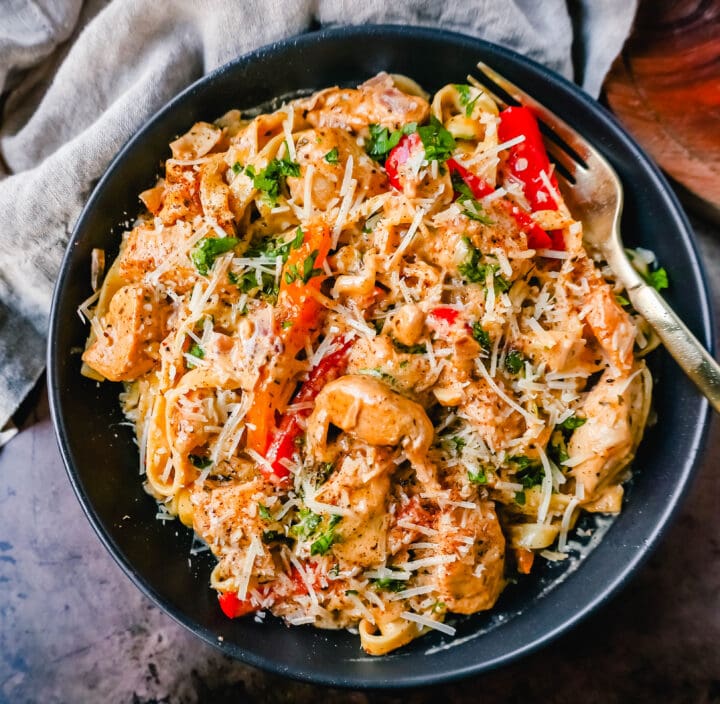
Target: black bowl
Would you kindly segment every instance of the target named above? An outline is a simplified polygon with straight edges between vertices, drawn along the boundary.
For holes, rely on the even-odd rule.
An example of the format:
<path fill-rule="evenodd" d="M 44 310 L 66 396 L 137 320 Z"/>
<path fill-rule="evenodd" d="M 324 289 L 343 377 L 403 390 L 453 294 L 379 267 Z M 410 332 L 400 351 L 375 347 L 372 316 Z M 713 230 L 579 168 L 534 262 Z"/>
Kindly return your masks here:
<path fill-rule="evenodd" d="M 260 667 L 311 681 L 339 686 L 399 687 L 434 683 L 482 672 L 537 648 L 573 625 L 621 587 L 658 540 L 684 494 L 704 444 L 709 418 L 708 405 L 664 351 L 654 353 L 651 367 L 657 380 L 655 399 L 658 423 L 647 431 L 635 464 L 636 474 L 623 512 L 614 522 L 583 520 L 596 531 L 569 561 L 541 566 L 532 576 L 508 587 L 492 613 L 457 619 L 458 636 L 429 635 L 386 657 L 363 657 L 357 636 L 305 626 L 288 628 L 278 621 L 228 620 L 219 611 L 215 594 L 207 585 L 213 561 L 206 555 L 189 556 L 191 533 L 175 522 L 166 525 L 155 519 L 156 505 L 141 489 L 137 449 L 118 409 L 119 384 L 97 384 L 81 376 L 78 352 L 89 330 L 77 319 L 76 306 L 89 295 L 90 249 L 100 247 L 115 256 L 123 221 L 139 209 L 137 194 L 153 184 L 160 163 L 169 156 L 168 143 L 198 120 L 211 120 L 233 107 L 248 108 L 297 90 L 356 84 L 382 70 L 407 74 L 431 91 L 448 82 L 462 81 L 478 60 L 486 61 L 548 105 L 586 136 L 612 163 L 624 181 L 626 202 L 623 230 L 628 245 L 652 248 L 669 271 L 672 286 L 666 294 L 677 312 L 706 345 L 712 346 L 712 319 L 702 269 L 689 225 L 665 179 L 604 109 L 573 85 L 539 65 L 508 50 L 467 36 L 428 29 L 373 26 L 328 30 L 280 42 L 233 61 L 188 88 L 151 119 L 121 150 L 96 188 L 77 223 L 56 287 L 51 318 L 48 360 L 51 409 L 64 462 L 80 502 L 103 543 L 137 586 L 176 620 L 229 655 Z"/>

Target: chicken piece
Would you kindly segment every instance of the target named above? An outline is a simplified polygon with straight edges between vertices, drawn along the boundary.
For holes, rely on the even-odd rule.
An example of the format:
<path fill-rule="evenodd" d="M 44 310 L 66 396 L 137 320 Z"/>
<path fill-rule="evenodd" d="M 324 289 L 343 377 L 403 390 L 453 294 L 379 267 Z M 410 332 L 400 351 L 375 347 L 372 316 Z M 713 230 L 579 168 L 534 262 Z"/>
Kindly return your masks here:
<path fill-rule="evenodd" d="M 522 415 L 509 407 L 507 403 L 494 391 L 484 379 L 470 382 L 464 389 L 465 394 L 463 402 L 459 406 L 459 413 L 468 418 L 476 431 L 491 449 L 496 450 L 505 446 L 509 440 L 522 436 L 526 429 L 526 422 Z"/>
<path fill-rule="evenodd" d="M 201 166 L 201 173 L 199 189 L 199 195 L 204 215 L 213 220 L 230 235 L 234 235 L 233 216 L 229 204 L 230 189 L 224 178 L 226 167 L 222 155 L 217 155 Z"/>
<path fill-rule="evenodd" d="M 376 566 L 385 562 L 389 518 L 386 511 L 387 497 L 390 486 L 390 476 L 396 468 L 388 451 L 381 448 L 370 447 L 352 452 L 344 457 L 329 479 L 317 493 L 316 499 L 324 503 L 338 506 L 353 512 L 344 516 L 337 530 L 342 539 L 333 546 L 333 554 L 346 562 L 365 567 Z"/>
<path fill-rule="evenodd" d="M 311 201 L 314 208 L 324 211 L 334 202 L 339 207 L 338 197 L 349 157 L 353 159 L 352 175 L 357 182 L 355 194 L 364 193 L 367 198 L 383 192 L 387 189 L 387 177 L 377 163 L 370 158 L 347 131 L 335 127 L 298 132 L 296 139 L 296 156 L 301 170 L 300 177 L 288 177 L 287 182 L 293 201 L 302 207 L 305 203 L 305 184 L 309 164 L 313 165 L 311 188 Z M 328 161 L 326 155 L 331 154 L 334 149 L 338 151 L 336 157 Z"/>
<path fill-rule="evenodd" d="M 429 103 L 424 98 L 402 92 L 395 85 L 391 76 L 385 73 L 381 73 L 354 89 L 331 88 L 318 93 L 305 100 L 297 101 L 296 105 L 306 110 L 306 118 L 313 126 L 328 127 L 338 127 L 349 130 L 358 131 L 370 124 L 378 124 L 395 130 L 409 122 L 425 122 L 430 112 Z"/>
<path fill-rule="evenodd" d="M 619 306 L 610 288 L 607 283 L 603 282 L 591 291 L 588 302 L 589 308 L 586 319 L 607 357 L 617 370 L 622 373 L 627 373 L 633 364 L 633 347 L 636 335 L 636 329 L 629 315 Z"/>
<path fill-rule="evenodd" d="M 252 576 L 262 581 L 272 579 L 277 572 L 270 551 L 263 547 L 262 537 L 265 525 L 257 510 L 258 503 L 263 503 L 266 497 L 263 480 L 255 479 L 244 483 L 223 483 L 209 489 L 203 487 L 193 488 L 190 499 L 193 507 L 193 526 L 195 531 L 210 547 L 214 555 L 225 563 L 223 572 L 234 575 L 241 575 L 244 571 L 247 551 L 252 543 L 262 548 L 261 554 L 255 557 L 252 569 Z"/>
<path fill-rule="evenodd" d="M 436 517 L 435 508 L 427 502 L 424 506 L 422 500 L 415 494 L 403 505 L 399 505 L 394 514 L 394 521 L 388 533 L 387 540 L 388 550 L 393 556 L 419 539 L 424 540 L 422 531 L 408 526 L 407 524 L 431 529 L 435 528 Z M 400 525 L 400 521 L 407 525 Z"/>
<path fill-rule="evenodd" d="M 332 456 L 327 447 L 327 437 L 330 424 L 334 425 L 371 445 L 380 446 L 401 446 L 421 481 L 428 490 L 438 490 L 434 467 L 428 461 L 427 454 L 433 439 L 434 429 L 422 406 L 391 390 L 387 385 L 372 377 L 361 375 L 346 375 L 326 385 L 317 397 L 315 407 L 307 425 L 308 448 L 312 456 L 321 461 L 327 461 Z"/>
<path fill-rule="evenodd" d="M 533 331 L 526 331 L 518 341 L 519 349 L 537 365 L 541 362 L 545 362 L 549 371 L 561 372 L 567 370 L 584 371 L 590 375 L 604 366 L 603 360 L 598 360 L 597 352 L 587 345 L 587 340 L 583 337 L 584 327 L 575 314 L 569 313 L 557 329 L 545 330 L 542 336 Z"/>
<path fill-rule="evenodd" d="M 348 368 L 348 373 L 357 373 L 363 370 L 371 370 L 382 378 L 387 380 L 396 389 L 422 403 L 423 399 L 417 395 L 428 389 L 435 382 L 437 375 L 431 373 L 430 363 L 425 355 L 403 353 L 395 348 L 389 336 L 382 334 L 371 339 L 363 337 L 356 341 L 350 351 L 350 357 Z"/>
<path fill-rule="evenodd" d="M 162 209 L 157 213 L 164 225 L 171 225 L 180 220 L 190 221 L 196 216 L 202 214 L 202 207 L 199 190 L 200 182 L 200 174 L 191 166 L 180 163 L 172 159 L 167 159 L 166 167 L 165 190 L 162 197 Z"/>
<path fill-rule="evenodd" d="M 611 483 L 622 469 L 627 466 L 632 459 L 647 417 L 650 392 L 650 377 L 643 365 L 634 376 L 618 376 L 611 370 L 607 370 L 597 384 L 588 394 L 578 412 L 579 416 L 587 419 L 585 423 L 574 431 L 568 445 L 569 460 L 586 458 L 571 469 L 572 476 L 584 486 L 585 500 L 590 504 L 598 495 L 600 490 Z"/>
<path fill-rule="evenodd" d="M 167 316 L 166 307 L 154 300 L 152 290 L 142 285 L 133 284 L 120 288 L 111 299 L 107 313 L 98 321 L 103 334 L 96 338 L 83 354 L 82 360 L 110 381 L 129 381 L 135 379 L 150 370 L 154 365 L 158 355 L 158 342 L 164 338 Z"/>
<path fill-rule="evenodd" d="M 580 311 L 608 360 L 616 368 L 616 373 L 627 374 L 633 363 L 633 349 L 636 333 L 635 327 L 630 317 L 617 302 L 610 286 L 602 277 L 591 260 L 586 255 L 577 259 L 573 272 L 573 278 L 587 281 L 590 291 L 579 303 Z"/>
<path fill-rule="evenodd" d="M 138 282 L 151 273 L 161 283 L 170 284 L 177 293 L 181 294 L 192 288 L 197 277 L 196 269 L 191 265 L 186 253 L 194 235 L 191 225 L 181 221 L 174 225 L 161 228 L 156 228 L 146 223 L 137 226 L 127 235 L 117 261 L 118 275 L 126 282 Z"/>
<path fill-rule="evenodd" d="M 504 568 L 505 540 L 492 501 L 479 501 L 479 509 L 467 509 L 455 508 L 443 510 L 437 520 L 438 544 L 437 555 L 455 555 L 457 560 L 436 566 L 435 579 L 440 601 L 444 602 L 450 612 L 464 614 L 470 614 L 493 607 L 504 586 Z"/>

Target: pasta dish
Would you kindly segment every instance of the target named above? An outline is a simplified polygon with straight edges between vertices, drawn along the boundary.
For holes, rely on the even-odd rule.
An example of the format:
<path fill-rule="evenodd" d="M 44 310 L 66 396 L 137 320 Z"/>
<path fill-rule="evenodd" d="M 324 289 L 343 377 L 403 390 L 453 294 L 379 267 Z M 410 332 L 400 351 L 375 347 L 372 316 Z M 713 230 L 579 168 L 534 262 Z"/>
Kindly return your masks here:
<path fill-rule="evenodd" d="M 583 248 L 582 227 L 565 205 L 533 114 L 524 106 L 501 110 L 475 82 L 447 85 L 430 97 L 411 79 L 382 73 L 356 88 L 330 88 L 287 103 L 274 112 L 246 116 L 234 109 L 212 123 L 200 122 L 173 142 L 161 179 L 140 196 L 144 206 L 97 291 L 81 308 L 91 323 L 82 372 L 91 378 L 125 383 L 119 402 L 135 429 L 146 490 L 158 501 L 160 518 L 176 517 L 195 532 L 218 560 L 210 580 L 226 616 L 282 617 L 288 624 L 351 629 L 369 654 L 387 654 L 432 629 L 453 635 L 447 616 L 491 610 L 508 581 L 530 573 L 537 560 L 563 560 L 568 555 L 568 536 L 581 512 L 618 513 L 622 507 L 623 485 L 647 420 L 652 381 L 642 357 L 649 344 L 644 324 L 629 306 L 608 267 Z M 93 277 L 103 274 L 103 252 L 95 250 Z"/>

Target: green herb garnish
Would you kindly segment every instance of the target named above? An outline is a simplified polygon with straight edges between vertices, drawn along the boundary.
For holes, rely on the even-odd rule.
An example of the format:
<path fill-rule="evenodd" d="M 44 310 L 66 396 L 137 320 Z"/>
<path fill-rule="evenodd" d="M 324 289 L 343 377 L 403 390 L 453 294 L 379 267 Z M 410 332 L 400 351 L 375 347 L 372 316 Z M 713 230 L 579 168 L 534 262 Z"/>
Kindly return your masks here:
<path fill-rule="evenodd" d="M 472 325 L 472 336 L 480 345 L 483 350 L 489 353 L 492 346 L 491 340 L 488 332 L 483 329 L 480 323 L 476 321 Z"/>
<path fill-rule="evenodd" d="M 406 584 L 405 580 L 393 579 L 389 577 L 380 578 L 371 580 L 374 587 L 379 590 L 394 592 L 396 593 L 402 591 L 406 588 Z"/>
<path fill-rule="evenodd" d="M 418 131 L 417 123 L 413 122 L 404 125 L 402 129 L 391 132 L 387 128 L 380 125 L 374 124 L 369 125 L 370 136 L 365 146 L 367 154 L 378 161 L 384 161 L 389 153 L 399 142 L 403 136 Z"/>
<path fill-rule="evenodd" d="M 504 292 L 510 289 L 510 283 L 499 274 L 499 264 L 482 263 L 480 252 L 472 243 L 468 237 L 463 237 L 462 240 L 469 251 L 469 255 L 465 262 L 458 266 L 458 271 L 463 278 L 472 283 L 486 283 L 489 273 L 492 273 L 494 284 L 494 288 L 496 292 Z"/>
<path fill-rule="evenodd" d="M 339 156 L 337 147 L 335 147 L 325 154 L 324 158 L 327 163 L 332 164 L 337 164 L 339 160 Z"/>
<path fill-rule="evenodd" d="M 267 520 L 272 520 L 272 516 L 269 510 L 266 506 L 262 504 L 258 504 L 258 512 L 262 519 Z"/>
<path fill-rule="evenodd" d="M 340 515 L 332 515 L 329 520 L 327 530 L 316 540 L 311 545 L 311 555 L 324 555 L 338 538 L 335 532 L 336 525 L 343 519 Z"/>
<path fill-rule="evenodd" d="M 669 288 L 669 281 L 667 272 L 663 266 L 653 271 L 648 272 L 648 274 L 643 277 L 649 285 L 659 291 Z"/>
<path fill-rule="evenodd" d="M 250 167 L 246 167 L 246 173 L 253 178 L 253 186 L 259 190 L 265 193 L 272 204 L 276 204 L 281 190 L 285 184 L 286 178 L 290 176 L 297 177 L 300 175 L 300 165 L 292 161 L 287 156 L 282 159 L 273 159 L 266 168 L 256 174 Z"/>
<path fill-rule="evenodd" d="M 515 479 L 522 484 L 524 488 L 529 488 L 541 484 L 545 475 L 545 471 L 543 465 L 537 460 L 533 460 L 524 455 L 510 457 L 509 461 L 517 467 L 517 471 L 515 475 Z"/>
<path fill-rule="evenodd" d="M 199 469 L 204 469 L 208 467 L 212 464 L 212 460 L 208 457 L 194 454 L 189 454 L 188 459 L 192 465 Z"/>
<path fill-rule="evenodd" d="M 587 418 L 583 418 L 575 415 L 571 415 L 558 425 L 558 427 L 564 430 L 572 431 L 582 426 L 587 422 Z"/>
<path fill-rule="evenodd" d="M 522 354 L 517 350 L 512 350 L 505 356 L 505 369 L 511 374 L 516 375 L 523 369 L 524 361 Z"/>
<path fill-rule="evenodd" d="M 487 484 L 487 474 L 485 469 L 481 468 L 476 472 L 471 471 L 473 470 L 468 470 L 468 478 L 470 482 L 474 484 L 481 485 Z"/>
<path fill-rule="evenodd" d="M 455 146 L 455 140 L 452 135 L 435 116 L 431 115 L 429 124 L 416 128 L 425 149 L 425 156 L 428 161 L 436 160 L 441 163 L 450 157 Z"/>
<path fill-rule="evenodd" d="M 524 506 L 526 502 L 526 496 L 525 491 L 520 491 L 515 493 L 514 497 L 515 503 L 516 503 L 521 506 Z"/>
<path fill-rule="evenodd" d="M 391 336 L 391 340 L 395 348 L 399 351 L 409 354 L 424 354 L 427 352 L 426 345 L 422 344 L 406 345 L 400 342 Z"/>
<path fill-rule="evenodd" d="M 454 86 L 459 94 L 460 102 L 465 108 L 465 113 L 466 117 L 471 117 L 475 104 L 482 94 L 480 92 L 475 98 L 471 99 L 471 86 L 464 84 L 455 84 Z"/>
<path fill-rule="evenodd" d="M 231 168 L 232 170 L 236 175 L 241 173 L 243 171 L 243 167 L 239 162 L 235 162 L 232 166 Z"/>
<path fill-rule="evenodd" d="M 225 237 L 223 238 L 202 238 L 196 245 L 191 252 L 191 260 L 200 275 L 207 276 L 214 262 L 217 257 L 230 251 L 239 243 L 238 239 L 231 237 Z"/>
<path fill-rule="evenodd" d="M 276 530 L 269 530 L 263 532 L 262 537 L 263 542 L 267 543 L 274 542 L 280 542 L 288 544 L 292 544 L 293 540 L 288 536 L 285 535 L 282 531 Z"/>
<path fill-rule="evenodd" d="M 290 532 L 300 538 L 306 538 L 315 532 L 322 520 L 321 516 L 312 512 L 310 509 L 302 508 L 299 513 L 300 521 L 291 527 Z"/>

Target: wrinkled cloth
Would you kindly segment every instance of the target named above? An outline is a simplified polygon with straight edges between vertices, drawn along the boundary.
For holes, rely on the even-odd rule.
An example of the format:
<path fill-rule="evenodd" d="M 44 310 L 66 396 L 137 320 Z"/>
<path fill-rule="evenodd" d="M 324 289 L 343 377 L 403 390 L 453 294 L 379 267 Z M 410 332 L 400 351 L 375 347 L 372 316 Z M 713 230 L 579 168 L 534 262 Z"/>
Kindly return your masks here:
<path fill-rule="evenodd" d="M 0 5 L 0 193 L 0 431 L 44 369 L 47 321 L 53 287 L 71 230 L 92 187 L 123 143 L 160 107 L 190 83 L 220 65 L 261 45 L 320 26 L 378 23 L 435 26 L 480 37 L 527 55 L 569 78 L 576 78 L 590 95 L 598 95 L 603 78 L 628 36 L 636 9 L 636 0 L 455 0 L 451 3 L 437 0 L 243 0 L 167 0 L 151 3 L 141 0 L 4 0 Z"/>

